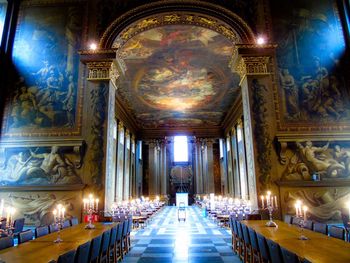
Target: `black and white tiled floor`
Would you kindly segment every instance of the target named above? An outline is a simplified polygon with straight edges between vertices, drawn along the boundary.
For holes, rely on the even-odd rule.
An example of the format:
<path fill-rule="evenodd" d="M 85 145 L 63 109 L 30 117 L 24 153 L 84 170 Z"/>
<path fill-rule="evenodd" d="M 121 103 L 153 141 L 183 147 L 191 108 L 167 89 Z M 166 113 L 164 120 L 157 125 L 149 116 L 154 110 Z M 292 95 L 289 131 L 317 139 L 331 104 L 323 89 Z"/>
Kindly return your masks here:
<path fill-rule="evenodd" d="M 232 252 L 231 243 L 231 235 L 229 229 L 219 227 L 213 222 L 203 216 L 199 208 L 194 206 L 186 208 L 186 221 L 179 222 L 177 215 L 178 211 L 176 207 L 166 207 L 156 215 L 148 225 L 143 229 L 131 232 L 132 240 L 132 249 L 124 259 L 122 263 L 156 263 L 160 262 L 165 263 L 172 262 L 181 263 L 185 262 L 198 263 L 210 262 L 211 263 L 231 262 L 236 263 L 240 262 L 239 258 Z"/>

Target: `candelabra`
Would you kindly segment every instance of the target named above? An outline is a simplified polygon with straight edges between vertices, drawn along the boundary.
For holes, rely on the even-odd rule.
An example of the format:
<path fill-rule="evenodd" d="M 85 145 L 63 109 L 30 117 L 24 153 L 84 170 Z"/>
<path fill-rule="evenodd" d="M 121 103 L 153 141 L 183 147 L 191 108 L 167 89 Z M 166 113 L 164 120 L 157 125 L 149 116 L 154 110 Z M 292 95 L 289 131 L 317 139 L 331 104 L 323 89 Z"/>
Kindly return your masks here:
<path fill-rule="evenodd" d="M 273 221 L 272 217 L 273 215 L 273 211 L 277 210 L 278 207 L 277 198 L 276 196 L 272 197 L 270 191 L 267 191 L 267 195 L 265 196 L 261 196 L 262 205 L 262 209 L 264 209 L 266 208 L 269 212 L 269 220 L 266 224 L 266 226 L 271 227 L 278 227 L 277 223 Z M 266 200 L 266 206 L 265 208 L 264 200 L 265 198 Z"/>
<path fill-rule="evenodd" d="M 85 227 L 85 229 L 95 229 L 95 225 L 93 223 L 93 218 L 95 213 L 98 213 L 98 207 L 99 199 L 94 199 L 92 194 L 90 194 L 89 197 L 89 199 L 85 199 L 83 200 L 84 204 L 84 213 L 88 215 L 88 223 Z"/>
<path fill-rule="evenodd" d="M 56 227 L 58 231 L 57 232 L 57 237 L 54 241 L 54 243 L 60 243 L 64 240 L 61 239 L 60 233 L 63 226 L 63 224 L 65 217 L 65 209 L 60 203 L 55 210 L 53 212 L 54 218 L 54 222 Z"/>
<path fill-rule="evenodd" d="M 299 218 L 299 224 L 298 224 L 300 228 L 300 236 L 297 238 L 300 240 L 307 240 L 309 239 L 306 235 L 305 237 L 304 231 L 303 231 L 307 221 L 307 215 L 308 207 L 306 206 L 302 206 L 302 202 L 299 200 L 297 200 L 295 204 L 296 213 L 296 217 Z M 303 209 L 303 214 L 302 211 L 302 207 Z"/>

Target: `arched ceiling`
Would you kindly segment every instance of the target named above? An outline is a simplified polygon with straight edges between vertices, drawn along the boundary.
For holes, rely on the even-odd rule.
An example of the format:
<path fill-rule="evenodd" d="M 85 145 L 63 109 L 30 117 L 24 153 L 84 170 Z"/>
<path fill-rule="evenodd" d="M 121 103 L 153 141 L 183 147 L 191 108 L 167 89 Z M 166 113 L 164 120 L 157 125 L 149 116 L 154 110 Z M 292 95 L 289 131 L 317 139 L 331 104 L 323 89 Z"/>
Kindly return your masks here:
<path fill-rule="evenodd" d="M 118 50 L 119 56 L 124 59 L 127 70 L 118 87 L 118 95 L 141 129 L 159 129 L 172 127 L 186 127 L 190 128 L 201 127 L 220 127 L 225 116 L 238 94 L 239 77 L 231 72 L 228 66 L 233 48 L 233 43 L 221 34 L 210 29 L 194 25 L 165 25 L 147 30 L 132 37 Z"/>

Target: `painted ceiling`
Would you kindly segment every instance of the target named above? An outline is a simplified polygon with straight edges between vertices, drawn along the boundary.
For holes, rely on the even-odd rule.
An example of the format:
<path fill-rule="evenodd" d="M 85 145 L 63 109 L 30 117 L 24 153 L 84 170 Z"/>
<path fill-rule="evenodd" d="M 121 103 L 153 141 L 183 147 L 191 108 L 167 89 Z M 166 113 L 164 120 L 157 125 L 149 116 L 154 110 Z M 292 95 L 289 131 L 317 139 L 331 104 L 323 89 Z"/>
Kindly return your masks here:
<path fill-rule="evenodd" d="M 121 80 L 121 84 L 118 89 L 119 95 L 141 128 L 146 128 L 212 126 L 220 126 L 220 125 L 238 93 L 238 85 L 239 79 L 238 75 L 231 73 L 228 66 L 233 47 L 233 43 L 217 32 L 202 27 L 189 25 L 167 25 L 145 31 L 133 37 L 119 50 L 119 54 L 125 61 L 127 70 L 125 75 Z"/>

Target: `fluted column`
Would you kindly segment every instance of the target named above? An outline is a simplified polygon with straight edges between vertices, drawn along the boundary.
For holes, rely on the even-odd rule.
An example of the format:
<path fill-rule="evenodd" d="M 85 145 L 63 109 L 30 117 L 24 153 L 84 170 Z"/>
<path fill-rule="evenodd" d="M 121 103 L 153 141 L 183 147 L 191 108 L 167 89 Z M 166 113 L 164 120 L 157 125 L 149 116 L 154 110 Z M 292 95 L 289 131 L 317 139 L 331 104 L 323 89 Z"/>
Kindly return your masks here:
<path fill-rule="evenodd" d="M 207 156 L 207 175 L 208 191 L 209 193 L 213 193 L 215 192 L 214 175 L 214 167 L 213 148 L 213 141 L 211 140 L 207 140 L 206 154 Z"/>

